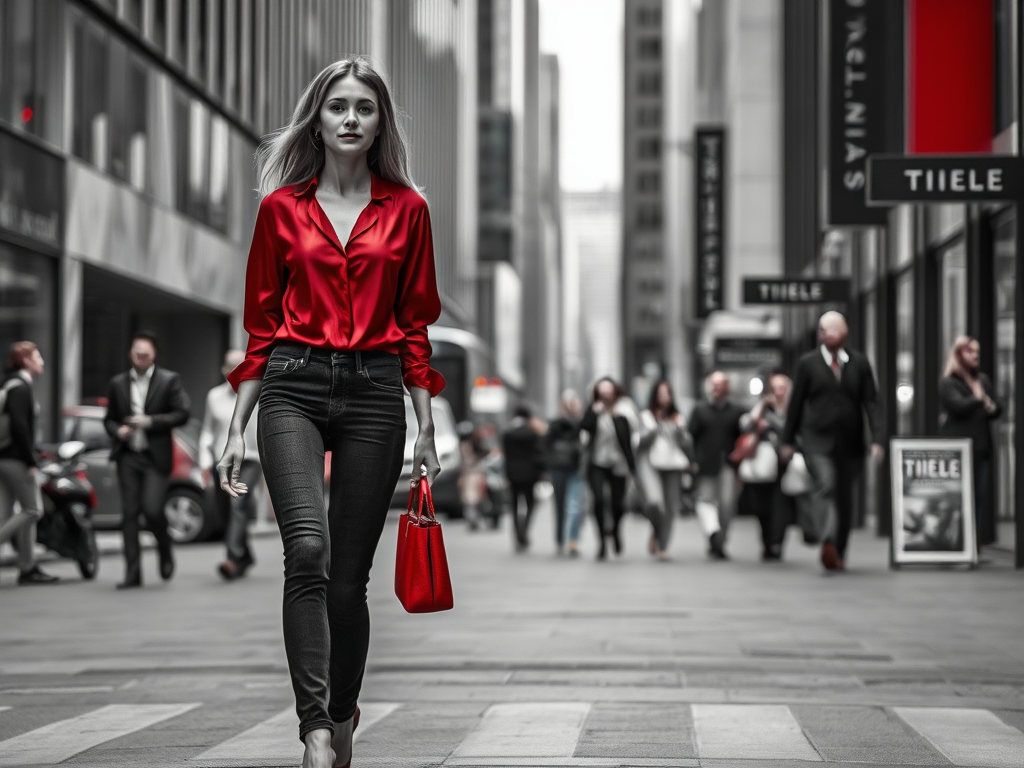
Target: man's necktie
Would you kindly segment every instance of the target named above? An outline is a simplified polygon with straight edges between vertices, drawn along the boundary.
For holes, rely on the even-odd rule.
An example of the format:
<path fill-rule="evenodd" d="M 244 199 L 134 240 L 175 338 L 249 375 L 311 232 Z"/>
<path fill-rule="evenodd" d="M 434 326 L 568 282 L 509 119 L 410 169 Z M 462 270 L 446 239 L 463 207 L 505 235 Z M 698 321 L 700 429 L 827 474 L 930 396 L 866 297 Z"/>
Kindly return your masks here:
<path fill-rule="evenodd" d="M 837 380 L 837 381 L 841 380 L 842 372 L 840 363 L 837 354 L 832 354 L 832 361 L 830 366 Z"/>

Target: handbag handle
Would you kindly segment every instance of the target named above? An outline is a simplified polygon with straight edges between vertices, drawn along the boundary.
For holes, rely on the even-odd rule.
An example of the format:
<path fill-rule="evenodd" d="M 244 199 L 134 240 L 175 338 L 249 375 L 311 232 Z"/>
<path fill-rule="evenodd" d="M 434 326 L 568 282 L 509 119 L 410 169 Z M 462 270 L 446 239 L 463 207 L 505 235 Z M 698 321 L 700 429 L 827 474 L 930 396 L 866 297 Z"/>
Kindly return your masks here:
<path fill-rule="evenodd" d="M 411 523 L 419 526 L 434 525 L 438 524 L 436 518 L 431 489 L 427 480 L 424 476 L 418 483 L 410 488 L 410 496 L 407 511 Z M 426 510 L 423 509 L 426 502 Z"/>

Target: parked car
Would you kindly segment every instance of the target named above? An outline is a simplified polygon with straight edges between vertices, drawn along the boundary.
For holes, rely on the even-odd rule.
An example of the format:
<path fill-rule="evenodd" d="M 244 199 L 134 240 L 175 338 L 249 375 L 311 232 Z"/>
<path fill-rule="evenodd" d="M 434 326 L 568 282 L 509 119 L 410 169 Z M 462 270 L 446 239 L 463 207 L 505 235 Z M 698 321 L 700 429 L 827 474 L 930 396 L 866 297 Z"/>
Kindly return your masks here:
<path fill-rule="evenodd" d="M 171 536 L 178 544 L 210 539 L 222 534 L 226 524 L 207 479 L 197 462 L 199 421 L 193 420 L 187 425 L 172 432 L 173 466 L 165 506 Z M 63 441 L 78 440 L 85 443 L 86 448 L 80 459 L 86 466 L 86 474 L 97 494 L 97 505 L 92 518 L 94 528 L 98 530 L 119 530 L 122 524 L 123 512 L 115 465 L 108 461 L 113 439 L 107 434 L 103 424 L 106 408 L 101 405 L 82 405 L 63 409 Z"/>

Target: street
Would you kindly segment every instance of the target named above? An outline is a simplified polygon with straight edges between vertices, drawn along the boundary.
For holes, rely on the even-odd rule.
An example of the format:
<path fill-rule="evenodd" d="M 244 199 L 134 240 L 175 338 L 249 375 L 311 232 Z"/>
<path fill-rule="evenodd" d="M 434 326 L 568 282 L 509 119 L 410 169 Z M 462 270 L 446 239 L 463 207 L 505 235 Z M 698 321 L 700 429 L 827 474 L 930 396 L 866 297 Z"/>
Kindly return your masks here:
<path fill-rule="evenodd" d="M 629 519 L 623 557 L 595 563 L 592 523 L 585 525 L 583 556 L 573 560 L 553 554 L 551 511 L 543 505 L 533 524 L 531 552 L 514 556 L 509 529 L 471 533 L 458 521 L 444 526 L 456 596 L 454 612 L 407 616 L 393 595 L 391 582 L 397 514 L 388 523 L 369 590 L 373 631 L 353 766 L 792 766 L 808 761 L 866 766 L 1024 766 L 1024 592 L 1008 558 L 974 571 L 955 569 L 888 570 L 886 542 L 865 531 L 854 533 L 849 573 L 826 575 L 792 528 L 783 564 L 761 564 L 756 522 L 742 517 L 732 530 L 730 563 L 707 560 L 693 519 L 679 521 L 669 563 L 656 562 L 646 555 L 646 522 Z M 302 759 L 280 627 L 281 547 L 276 535 L 257 538 L 257 565 L 245 580 L 226 585 L 215 573 L 220 545 L 180 547 L 175 580 L 159 583 L 154 551 L 144 553 L 145 590 L 115 592 L 123 563 L 117 555 L 104 557 L 97 581 L 81 583 L 70 562 L 46 565 L 67 582 L 54 587 L 16 588 L 12 568 L 0 573 L 0 766 L 294 766 Z"/>

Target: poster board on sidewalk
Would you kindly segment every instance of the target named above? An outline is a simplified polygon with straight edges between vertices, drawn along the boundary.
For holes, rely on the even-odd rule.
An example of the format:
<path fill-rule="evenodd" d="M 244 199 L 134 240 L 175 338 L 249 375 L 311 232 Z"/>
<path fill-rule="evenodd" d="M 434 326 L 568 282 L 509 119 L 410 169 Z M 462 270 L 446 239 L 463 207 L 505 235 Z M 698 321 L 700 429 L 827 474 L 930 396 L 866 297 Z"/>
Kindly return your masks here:
<path fill-rule="evenodd" d="M 893 510 L 892 563 L 896 566 L 907 564 L 977 564 L 971 439 L 892 439 L 890 444 Z"/>

